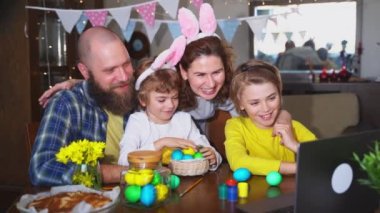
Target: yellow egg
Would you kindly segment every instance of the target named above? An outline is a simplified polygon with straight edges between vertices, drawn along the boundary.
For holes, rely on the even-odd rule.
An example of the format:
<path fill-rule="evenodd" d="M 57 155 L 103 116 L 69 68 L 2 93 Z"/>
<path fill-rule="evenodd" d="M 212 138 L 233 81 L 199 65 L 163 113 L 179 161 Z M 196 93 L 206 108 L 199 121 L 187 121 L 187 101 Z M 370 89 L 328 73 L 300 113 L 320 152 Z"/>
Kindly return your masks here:
<path fill-rule="evenodd" d="M 195 150 L 193 148 L 189 147 L 187 148 L 186 148 L 182 150 L 183 154 L 187 155 L 191 155 L 191 156 L 195 154 Z"/>
<path fill-rule="evenodd" d="M 134 185 L 136 184 L 136 180 L 137 174 L 135 171 L 128 171 L 125 175 L 124 177 L 125 181 L 128 185 Z"/>
<path fill-rule="evenodd" d="M 139 186 L 143 186 L 151 182 L 153 178 L 153 173 L 149 174 L 150 173 L 140 173 L 136 176 L 135 183 L 135 184 Z"/>
<path fill-rule="evenodd" d="M 168 197 L 169 188 L 165 185 L 163 184 L 159 184 L 155 186 L 157 194 L 157 201 L 160 202 L 164 200 Z"/>
<path fill-rule="evenodd" d="M 142 174 L 150 175 L 153 174 L 153 170 L 151 169 L 143 169 L 139 170 L 139 173 Z"/>
<path fill-rule="evenodd" d="M 169 164 L 171 159 L 171 155 L 173 151 L 171 148 L 165 147 L 162 152 L 162 162 L 164 165 L 168 165 Z"/>

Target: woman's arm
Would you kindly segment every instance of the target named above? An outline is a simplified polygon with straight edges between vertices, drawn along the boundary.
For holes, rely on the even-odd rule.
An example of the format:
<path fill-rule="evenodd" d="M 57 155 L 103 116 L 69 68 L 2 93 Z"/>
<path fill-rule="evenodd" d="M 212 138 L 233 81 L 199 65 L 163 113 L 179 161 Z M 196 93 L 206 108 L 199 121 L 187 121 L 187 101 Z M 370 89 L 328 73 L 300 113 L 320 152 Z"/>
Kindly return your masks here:
<path fill-rule="evenodd" d="M 58 92 L 65 89 L 70 89 L 76 85 L 77 84 L 83 81 L 84 80 L 76 79 L 70 79 L 56 84 L 52 87 L 44 92 L 39 98 L 38 100 L 40 105 L 44 108 L 45 108 L 48 102 L 53 95 Z"/>

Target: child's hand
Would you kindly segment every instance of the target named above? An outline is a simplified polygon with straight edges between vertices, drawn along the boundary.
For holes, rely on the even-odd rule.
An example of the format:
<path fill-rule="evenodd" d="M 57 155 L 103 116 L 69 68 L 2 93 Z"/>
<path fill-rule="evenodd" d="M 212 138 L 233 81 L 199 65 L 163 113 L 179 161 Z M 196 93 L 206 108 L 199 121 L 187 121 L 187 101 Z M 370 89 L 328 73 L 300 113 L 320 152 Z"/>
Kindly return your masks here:
<path fill-rule="evenodd" d="M 212 165 L 216 164 L 217 163 L 216 156 L 215 152 L 214 151 L 211 147 L 203 147 L 199 149 L 199 153 L 200 151 L 205 159 L 209 160 L 209 164 Z"/>
<path fill-rule="evenodd" d="M 291 125 L 292 118 L 289 112 L 285 110 L 281 110 L 275 122 L 275 124 L 273 130 L 273 136 L 274 136 L 278 135 L 275 133 L 277 133 L 276 124 L 287 124 Z"/>
<path fill-rule="evenodd" d="M 276 131 L 275 134 L 281 137 L 281 144 L 282 144 L 293 151 L 293 152 L 297 153 L 297 151 L 299 144 L 296 140 L 293 134 L 293 130 L 291 125 L 287 124 L 277 124 L 276 122 L 275 127 Z"/>
<path fill-rule="evenodd" d="M 156 150 L 160 150 L 165 147 L 181 148 L 181 149 L 190 147 L 194 149 L 196 148 L 196 146 L 193 141 L 183 139 L 172 137 L 165 137 L 158 140 L 154 143 Z"/>

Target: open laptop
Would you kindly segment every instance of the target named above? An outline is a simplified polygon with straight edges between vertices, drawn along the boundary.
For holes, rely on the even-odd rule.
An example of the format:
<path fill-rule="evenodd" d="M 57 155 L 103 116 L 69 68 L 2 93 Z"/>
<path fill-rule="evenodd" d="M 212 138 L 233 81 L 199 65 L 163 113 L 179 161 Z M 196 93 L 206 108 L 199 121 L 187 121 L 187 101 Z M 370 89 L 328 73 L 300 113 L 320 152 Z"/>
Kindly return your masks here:
<path fill-rule="evenodd" d="M 296 193 L 282 195 L 276 198 L 260 200 L 237 206 L 240 211 L 247 212 L 305 212 L 310 213 L 315 212 L 322 213 L 335 212 L 333 213 L 348 212 L 373 212 L 378 206 L 379 202 L 379 198 L 375 190 L 369 188 L 358 183 L 357 179 L 366 177 L 366 174 L 359 168 L 358 163 L 353 160 L 353 153 L 355 152 L 362 158 L 363 154 L 369 151 L 373 145 L 375 140 L 380 140 L 380 130 L 368 131 L 340 137 L 320 140 L 314 142 L 301 144 L 298 151 L 297 160 Z"/>

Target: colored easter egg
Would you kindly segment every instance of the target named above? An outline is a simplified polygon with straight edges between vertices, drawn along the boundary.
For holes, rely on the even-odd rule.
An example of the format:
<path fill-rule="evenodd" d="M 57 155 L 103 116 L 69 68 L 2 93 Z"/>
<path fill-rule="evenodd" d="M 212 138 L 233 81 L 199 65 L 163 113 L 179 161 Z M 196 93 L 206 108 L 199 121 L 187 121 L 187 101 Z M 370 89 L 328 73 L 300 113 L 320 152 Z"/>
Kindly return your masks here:
<path fill-rule="evenodd" d="M 281 183 L 282 179 L 282 175 L 278 172 L 275 171 L 268 173 L 266 177 L 266 182 L 271 186 L 277 186 Z"/>
<path fill-rule="evenodd" d="M 170 179 L 169 182 L 170 188 L 174 190 L 174 189 L 178 188 L 178 187 L 180 184 L 180 178 L 178 176 L 174 175 L 170 175 Z"/>
<path fill-rule="evenodd" d="M 156 185 L 160 184 L 161 182 L 162 184 L 162 176 L 157 172 L 155 172 L 152 180 L 151 184 Z"/>
<path fill-rule="evenodd" d="M 168 197 L 169 192 L 169 188 L 165 185 L 163 184 L 159 184 L 155 186 L 157 194 L 157 198 L 156 198 L 158 202 L 160 202 L 164 200 Z"/>
<path fill-rule="evenodd" d="M 194 156 L 193 154 L 194 159 L 202 159 L 203 158 L 203 154 L 200 152 L 195 152 Z"/>
<path fill-rule="evenodd" d="M 125 198 L 127 202 L 135 203 L 140 199 L 141 193 L 141 187 L 136 185 L 129 185 L 131 186 L 127 186 L 124 191 Z"/>
<path fill-rule="evenodd" d="M 162 162 L 164 165 L 168 165 L 170 163 L 171 157 L 173 150 L 173 149 L 166 147 L 165 147 L 162 152 Z"/>
<path fill-rule="evenodd" d="M 187 155 L 191 155 L 191 156 L 195 154 L 195 150 L 193 148 L 189 147 L 187 148 L 186 148 L 182 150 L 183 154 Z"/>
<path fill-rule="evenodd" d="M 226 180 L 226 185 L 229 186 L 236 186 L 237 185 L 237 181 L 233 179 L 230 179 Z"/>
<path fill-rule="evenodd" d="M 137 172 L 130 170 L 125 174 L 124 178 L 125 182 L 129 185 L 135 185 L 136 181 Z"/>
<path fill-rule="evenodd" d="M 240 168 L 236 170 L 235 170 L 233 174 L 233 177 L 236 181 L 241 182 L 247 181 L 251 176 L 251 174 L 249 170 L 245 168 Z"/>
<path fill-rule="evenodd" d="M 153 178 L 153 173 L 148 172 L 144 173 L 145 172 L 138 172 L 140 173 L 136 176 L 135 180 L 135 184 L 141 186 L 143 186 L 151 182 Z"/>
<path fill-rule="evenodd" d="M 150 184 L 146 184 L 148 185 L 143 186 L 141 192 L 140 202 L 145 206 L 149 206 L 153 205 L 156 199 L 156 190 L 154 186 Z"/>
<path fill-rule="evenodd" d="M 189 160 L 194 159 L 192 155 L 186 154 L 184 154 L 182 158 L 182 160 Z"/>
<path fill-rule="evenodd" d="M 183 157 L 183 152 L 181 150 L 177 149 L 178 150 L 174 150 L 171 155 L 171 159 L 174 160 L 181 160 Z"/>

